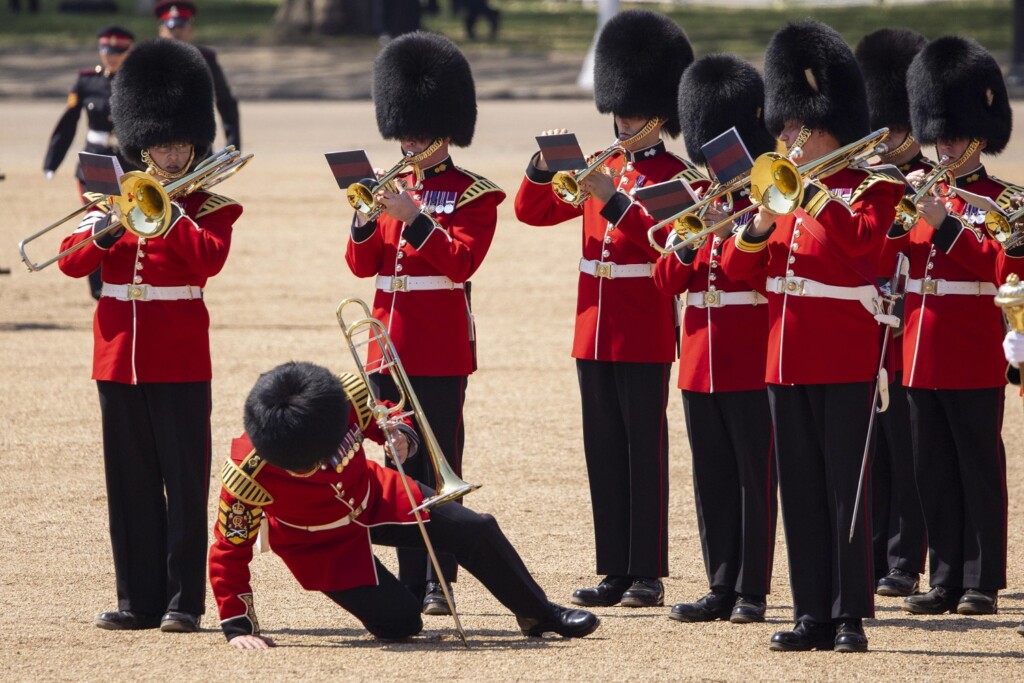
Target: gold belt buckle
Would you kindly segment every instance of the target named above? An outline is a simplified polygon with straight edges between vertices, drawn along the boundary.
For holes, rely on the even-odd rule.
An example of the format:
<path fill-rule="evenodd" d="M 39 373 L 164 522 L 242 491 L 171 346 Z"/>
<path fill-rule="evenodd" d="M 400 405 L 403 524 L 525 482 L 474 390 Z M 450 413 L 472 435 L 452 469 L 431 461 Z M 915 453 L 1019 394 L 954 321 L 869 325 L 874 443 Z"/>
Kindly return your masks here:
<path fill-rule="evenodd" d="M 391 292 L 404 292 L 408 291 L 408 276 L 392 276 L 390 286 Z"/>
<path fill-rule="evenodd" d="M 785 283 L 785 289 L 787 293 L 791 293 L 800 296 L 804 294 L 805 279 L 787 279 Z"/>
<path fill-rule="evenodd" d="M 720 304 L 720 292 L 709 290 L 702 292 L 702 300 L 701 307 L 718 307 Z"/>
<path fill-rule="evenodd" d="M 938 281 L 926 276 L 921 282 L 921 294 L 923 295 L 927 294 L 936 295 L 938 294 Z"/>
<path fill-rule="evenodd" d="M 144 300 L 148 298 L 147 293 L 148 285 L 142 284 L 143 285 L 129 284 L 127 287 L 127 298 L 130 300 Z"/>
<path fill-rule="evenodd" d="M 609 279 L 613 279 L 612 266 L 614 264 L 601 262 L 596 264 L 595 271 L 595 277 Z"/>

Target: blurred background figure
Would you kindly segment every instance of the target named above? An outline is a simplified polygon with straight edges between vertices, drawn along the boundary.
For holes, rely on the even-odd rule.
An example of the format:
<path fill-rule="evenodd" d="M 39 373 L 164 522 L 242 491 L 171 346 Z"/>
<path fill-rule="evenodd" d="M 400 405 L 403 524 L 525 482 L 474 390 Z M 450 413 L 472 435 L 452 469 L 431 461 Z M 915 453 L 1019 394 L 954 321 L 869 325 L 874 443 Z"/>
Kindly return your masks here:
<path fill-rule="evenodd" d="M 10 0 L 9 5 L 11 12 L 16 14 L 21 12 L 21 0 Z M 27 8 L 30 13 L 37 13 L 39 8 L 39 4 L 38 0 L 28 0 L 27 4 Z"/>
<path fill-rule="evenodd" d="M 225 144 L 241 149 L 240 134 L 240 120 L 237 100 L 233 96 L 223 72 L 217 60 L 215 51 L 209 48 L 196 45 L 209 67 L 214 84 L 216 107 L 221 119 L 225 138 Z M 156 4 L 153 11 L 159 22 L 158 36 L 191 44 L 194 27 L 194 17 L 199 10 L 194 3 L 187 0 L 163 0 Z"/>
<path fill-rule="evenodd" d="M 455 6 L 461 5 L 465 12 L 464 22 L 467 39 L 472 40 L 477 40 L 476 27 L 478 19 L 482 16 L 486 19 L 490 26 L 489 39 L 493 41 L 497 38 L 499 28 L 500 12 L 489 6 L 488 0 L 460 0 Z"/>
<path fill-rule="evenodd" d="M 81 113 L 84 108 L 88 121 L 88 129 L 84 151 L 97 154 L 119 155 L 118 143 L 110 114 L 111 81 L 119 69 L 134 40 L 134 35 L 122 26 L 110 25 L 97 30 L 100 65 L 80 71 L 76 80 L 68 94 L 66 108 L 51 136 L 42 168 L 47 178 L 52 178 L 65 157 L 74 139 Z M 101 283 L 98 270 L 89 276 L 90 290 L 94 299 L 99 299 Z M 79 194 L 83 196 L 83 204 L 89 201 L 84 195 L 84 177 L 80 165 L 76 170 Z M 123 169 L 129 169 L 123 158 L 119 160 Z"/>

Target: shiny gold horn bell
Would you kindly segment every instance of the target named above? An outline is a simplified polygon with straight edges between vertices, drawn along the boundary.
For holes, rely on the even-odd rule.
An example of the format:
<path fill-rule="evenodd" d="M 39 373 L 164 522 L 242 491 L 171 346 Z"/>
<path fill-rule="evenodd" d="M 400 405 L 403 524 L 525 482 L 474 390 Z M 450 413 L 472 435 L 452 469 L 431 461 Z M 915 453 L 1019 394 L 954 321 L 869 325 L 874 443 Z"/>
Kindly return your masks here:
<path fill-rule="evenodd" d="M 199 164 L 188 174 L 164 186 L 152 175 L 139 171 L 132 171 L 120 176 L 122 194 L 102 197 L 78 209 L 22 240 L 18 246 L 23 261 L 30 271 L 39 271 L 82 248 L 121 226 L 141 238 L 154 238 L 162 236 L 170 226 L 171 215 L 170 204 L 172 200 L 215 185 L 237 173 L 252 158 L 252 154 L 243 156 L 232 145 L 221 150 Z M 107 202 L 116 217 L 107 227 L 69 248 L 42 262 L 33 262 L 26 251 L 26 245 L 78 216 L 102 204 Z"/>
<path fill-rule="evenodd" d="M 404 158 L 377 179 L 367 178 L 350 184 L 346 191 L 346 196 L 350 206 L 369 220 L 375 220 L 385 208 L 375 200 L 375 194 L 381 189 L 386 187 L 398 191 L 393 181 L 407 168 L 411 168 L 416 178 L 415 184 L 404 189 L 409 190 L 417 190 L 421 188 L 423 179 L 419 164 L 432 155 L 440 148 L 445 140 L 438 138 L 422 152 Z"/>

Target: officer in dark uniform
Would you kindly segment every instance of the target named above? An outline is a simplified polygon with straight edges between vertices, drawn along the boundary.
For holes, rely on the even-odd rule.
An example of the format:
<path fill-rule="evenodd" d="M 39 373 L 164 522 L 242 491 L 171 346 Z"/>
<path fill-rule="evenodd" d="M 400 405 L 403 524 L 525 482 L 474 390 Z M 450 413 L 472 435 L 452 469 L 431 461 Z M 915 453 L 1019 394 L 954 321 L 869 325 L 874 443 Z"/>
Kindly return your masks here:
<path fill-rule="evenodd" d="M 680 131 L 676 94 L 681 73 L 693 60 L 693 51 L 682 29 L 666 16 L 645 10 L 630 10 L 614 16 L 601 31 L 595 51 L 595 102 L 599 112 L 612 114 L 616 134 L 627 155 L 612 158 L 607 165 L 614 177 L 595 171 L 580 182 L 591 197 L 578 206 L 561 201 L 552 191 L 553 175 L 542 155 L 536 155 L 530 162 L 515 201 L 516 218 L 531 226 L 551 226 L 582 218 L 582 246 L 573 350 L 582 400 L 583 440 L 594 522 L 597 574 L 604 576 L 597 586 L 578 589 L 572 595 L 574 605 L 650 607 L 664 604 L 662 577 L 667 575 L 668 432 L 666 414 L 671 368 L 675 355 L 675 299 L 659 291 L 652 280 L 657 253 L 647 240 L 653 219 L 634 198 L 634 189 L 684 176 L 693 183 L 708 183 L 689 163 L 667 151 L 661 133 L 675 138 Z M 667 228 L 658 237 L 664 243 Z"/>
<path fill-rule="evenodd" d="M 62 162 L 74 139 L 82 110 L 86 112 L 88 124 L 84 151 L 97 154 L 119 155 L 119 147 L 110 114 L 111 81 L 119 69 L 134 40 L 134 34 L 120 26 L 112 25 L 101 28 L 97 33 L 97 38 L 101 64 L 80 72 L 68 95 L 66 109 L 56 126 L 49 142 L 43 166 L 44 173 L 48 179 L 52 177 Z M 89 276 L 90 290 L 94 299 L 99 299 L 101 283 L 99 270 Z M 79 166 L 76 170 L 80 196 L 84 194 L 84 177 Z M 122 158 L 120 162 L 123 169 L 128 170 L 131 166 Z"/>
<path fill-rule="evenodd" d="M 917 590 L 919 574 L 923 571 L 927 543 L 924 518 L 914 474 L 913 453 L 910 430 L 909 406 L 902 382 L 902 327 L 892 331 L 887 350 L 886 366 L 889 380 L 889 407 L 877 416 L 879 431 L 876 436 L 876 449 L 871 465 L 872 521 L 872 548 L 877 595 L 904 598 Z M 924 36 L 911 30 L 885 28 L 865 36 L 857 46 L 855 53 L 865 81 L 868 99 L 870 126 L 872 130 L 887 127 L 891 130 L 886 142 L 889 149 L 881 158 L 881 163 L 896 165 L 905 175 L 918 170 L 931 171 L 934 164 L 923 157 L 920 144 L 912 134 L 906 84 L 906 72 L 912 60 L 928 41 Z M 892 275 L 890 263 L 888 272 L 879 272 L 880 280 L 887 281 Z"/>
<path fill-rule="evenodd" d="M 995 614 L 998 609 L 998 591 L 1006 586 L 1007 499 L 1005 451 L 1001 436 L 1006 368 L 1000 347 L 1003 336 L 1002 317 L 992 302 L 998 282 L 1002 248 L 984 232 L 985 210 L 970 205 L 941 184 L 940 191 L 948 196 L 927 195 L 918 204 L 920 219 L 908 232 L 896 225 L 890 232 L 885 251 L 906 253 L 911 261 L 906 300 L 907 338 L 904 350 L 904 380 L 909 398 L 916 476 L 926 521 L 929 547 L 930 591 L 905 598 L 903 609 L 914 614 L 940 614 L 950 610 L 963 615 Z M 990 198 L 1006 208 L 1021 188 L 988 175 L 980 155 L 1000 153 L 1007 146 L 1012 128 L 1011 108 L 999 64 L 981 45 L 967 38 L 948 36 L 933 40 L 918 53 L 908 70 L 907 81 L 913 133 L 924 144 L 935 144 L 937 157 L 947 156 L 956 187 Z"/>
<path fill-rule="evenodd" d="M 905 184 L 865 169 L 840 166 L 805 186 L 802 202 L 793 212 L 779 216 L 765 207 L 724 247 L 723 268 L 732 279 L 766 276 L 770 325 L 766 376 L 774 426 L 780 493 L 794 604 L 795 627 L 772 635 L 770 649 L 780 651 L 823 649 L 862 653 L 869 647 L 861 621 L 874 613 L 868 513 L 863 499 L 852 542 L 849 537 L 880 352 L 879 322 L 886 320 L 879 312 L 878 257 Z M 772 38 L 765 55 L 765 123 L 791 150 L 802 149 L 802 162 L 810 163 L 864 138 L 869 134 L 866 96 L 860 70 L 850 48 L 834 29 L 809 19 L 780 29 Z"/>
<path fill-rule="evenodd" d="M 241 149 L 240 134 L 240 119 L 237 101 L 233 95 L 223 72 L 219 64 L 214 50 L 203 46 L 196 46 L 209 67 L 214 85 L 216 107 L 221 118 L 226 144 Z M 188 0 L 163 0 L 154 6 L 154 14 L 159 20 L 159 37 L 191 43 L 195 15 L 198 11 L 196 5 Z"/>
<path fill-rule="evenodd" d="M 720 264 L 722 250 L 734 227 L 724 211 L 708 211 L 703 218 L 708 223 L 725 223 L 698 248 L 686 247 L 658 261 L 654 281 L 666 295 L 684 294 L 686 303 L 681 330 L 679 381 L 693 462 L 694 493 L 701 542 L 710 593 L 694 602 L 673 605 L 669 617 L 685 623 L 727 619 L 736 624 L 763 621 L 771 580 L 777 511 L 771 416 L 764 382 L 769 317 L 762 283 L 728 279 Z M 774 151 L 775 141 L 763 124 L 764 84 L 752 65 L 733 55 L 721 54 L 701 58 L 687 68 L 679 85 L 679 114 L 688 157 L 698 163 L 708 164 L 701 147 L 734 126 L 753 156 Z M 735 193 L 729 198 L 732 212 L 749 207 L 749 191 Z M 736 221 L 743 225 L 754 215 L 750 211 Z M 717 178 L 723 184 L 733 178 Z"/>
<path fill-rule="evenodd" d="M 448 146 L 469 147 L 474 133 L 477 114 L 474 81 L 468 62 L 455 44 L 438 34 L 412 32 L 394 39 L 382 50 L 374 65 L 374 101 L 379 131 L 384 138 L 399 141 L 405 159 L 414 154 L 423 177 L 422 188 L 408 192 L 382 190 L 377 197 L 385 211 L 372 222 L 357 213 L 345 254 L 348 267 L 357 277 L 374 277 L 377 289 L 372 314 L 387 327 L 440 448 L 456 474 L 461 475 L 465 430 L 463 408 L 469 375 L 476 369 L 474 325 L 470 305 L 470 279 L 483 263 L 497 229 L 497 208 L 506 196 L 492 181 L 454 165 Z M 419 548 L 399 548 L 399 580 L 422 597 L 424 614 L 447 614 L 450 609 L 426 552 Z M 429 460 L 422 457 L 408 464 L 408 474 L 432 487 L 437 487 Z M 444 581 L 455 582 L 457 565 L 454 556 L 443 552 L 438 558 Z M 385 377 L 375 388 L 385 399 L 397 400 L 395 384 Z M 412 184 L 412 176 L 402 176 L 398 182 Z"/>

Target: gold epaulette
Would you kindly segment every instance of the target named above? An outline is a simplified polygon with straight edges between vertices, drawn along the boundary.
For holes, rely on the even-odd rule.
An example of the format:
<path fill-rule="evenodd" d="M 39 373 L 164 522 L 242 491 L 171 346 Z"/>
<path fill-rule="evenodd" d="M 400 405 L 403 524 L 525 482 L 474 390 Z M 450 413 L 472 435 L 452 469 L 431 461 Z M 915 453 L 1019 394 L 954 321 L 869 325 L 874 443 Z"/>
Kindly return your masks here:
<path fill-rule="evenodd" d="M 339 377 L 347 397 L 357 413 L 360 429 L 365 431 L 372 418 L 372 414 L 369 403 L 370 391 L 360 374 L 350 373 L 342 373 Z"/>
<path fill-rule="evenodd" d="M 880 183 L 888 183 L 899 186 L 902 188 L 904 184 L 892 177 L 884 173 L 878 172 L 868 171 L 868 175 L 852 193 L 849 202 L 851 205 L 858 200 L 859 197 L 871 187 Z"/>
<path fill-rule="evenodd" d="M 1024 194 L 1024 186 L 1017 185 L 1004 181 L 989 175 L 989 179 L 999 183 L 1005 187 L 995 200 L 998 205 L 1005 210 L 1012 211 L 1016 209 L 1011 200 L 1013 196 L 1020 194 Z"/>
<path fill-rule="evenodd" d="M 681 178 L 691 185 L 702 182 L 710 182 L 708 178 L 689 162 L 684 158 L 671 152 L 668 152 L 683 164 L 685 168 L 670 179 L 672 180 Z"/>
<path fill-rule="evenodd" d="M 238 203 L 232 199 L 218 194 L 210 194 L 200 207 L 196 215 L 197 219 L 214 212 L 224 207 L 232 205 L 237 205 Z"/>
<path fill-rule="evenodd" d="M 246 504 L 262 507 L 272 503 L 273 499 L 267 490 L 255 481 L 256 476 L 266 463 L 254 450 L 237 466 L 230 458 L 226 461 L 221 471 L 221 478 L 223 487 L 236 498 Z"/>
<path fill-rule="evenodd" d="M 485 194 L 491 192 L 503 192 L 503 190 L 490 180 L 481 176 L 461 168 L 458 168 L 459 171 L 473 179 L 474 181 L 466 190 L 462 192 L 454 208 L 458 209 Z"/>

